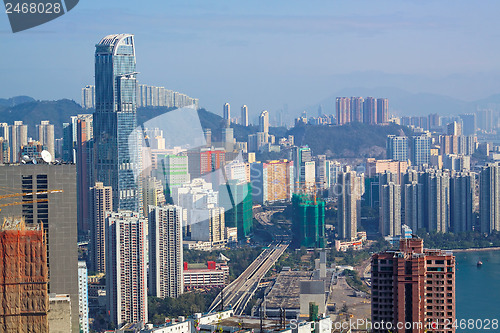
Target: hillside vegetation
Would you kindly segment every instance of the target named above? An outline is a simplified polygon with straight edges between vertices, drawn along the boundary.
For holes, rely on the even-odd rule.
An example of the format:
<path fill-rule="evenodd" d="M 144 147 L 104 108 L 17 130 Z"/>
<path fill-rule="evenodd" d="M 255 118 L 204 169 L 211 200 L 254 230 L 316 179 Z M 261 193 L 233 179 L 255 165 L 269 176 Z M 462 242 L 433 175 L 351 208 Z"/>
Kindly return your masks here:
<path fill-rule="evenodd" d="M 15 121 L 21 120 L 23 123 L 28 125 L 28 135 L 37 138 L 37 133 L 35 133 L 35 126 L 43 120 L 48 120 L 50 123 L 55 125 L 55 138 L 59 138 L 62 137 L 62 123 L 69 122 L 71 116 L 84 113 L 88 113 L 88 111 L 81 108 L 81 106 L 72 100 L 62 99 L 63 100 L 51 101 L 30 101 L 12 106 L 4 107 L 0 108 L 0 121 L 11 124 Z"/>
<path fill-rule="evenodd" d="M 369 125 L 358 123 L 351 123 L 343 126 L 331 126 L 299 125 L 287 131 L 285 127 L 270 127 L 270 133 L 278 138 L 287 135 L 294 135 L 296 145 L 309 145 L 315 154 L 325 154 L 330 157 L 385 157 L 385 150 L 386 136 L 390 134 L 411 134 L 408 128 L 393 124 L 385 126 Z M 71 100 L 65 99 L 54 101 L 36 101 L 26 95 L 7 99 L 0 99 L 0 122 L 11 124 L 18 119 L 28 125 L 28 135 L 37 139 L 35 127 L 41 120 L 46 120 L 55 125 L 55 139 L 63 136 L 61 124 L 69 122 L 72 115 L 91 113 L 95 110 L 82 109 L 80 105 Z M 202 127 L 211 129 L 213 142 L 221 142 L 221 130 L 224 126 L 223 117 L 201 108 L 198 113 Z M 139 108 L 137 112 L 138 125 L 149 120 L 172 110 L 172 108 L 160 107 Z M 236 141 L 246 142 L 249 134 L 258 132 L 258 126 L 254 125 L 246 127 L 236 124 L 232 124 Z M 275 153 L 268 158 L 280 158 L 286 155 L 284 151 L 281 155 Z"/>
<path fill-rule="evenodd" d="M 401 134 L 411 135 L 411 131 L 406 127 L 394 124 L 384 125 L 369 125 L 361 123 L 351 123 L 341 126 L 307 125 L 300 125 L 289 130 L 287 134 L 295 136 L 295 145 L 308 145 L 312 150 L 314 155 L 325 154 L 329 157 L 343 157 L 347 158 L 352 157 L 370 157 L 385 158 L 386 148 L 386 141 L 387 135 L 403 135 Z"/>

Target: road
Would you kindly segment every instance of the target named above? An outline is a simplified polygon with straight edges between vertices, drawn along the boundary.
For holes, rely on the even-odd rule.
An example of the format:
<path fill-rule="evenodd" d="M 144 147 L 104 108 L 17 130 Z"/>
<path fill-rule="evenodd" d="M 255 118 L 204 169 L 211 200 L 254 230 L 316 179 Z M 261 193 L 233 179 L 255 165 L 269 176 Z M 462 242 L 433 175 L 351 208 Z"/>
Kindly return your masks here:
<path fill-rule="evenodd" d="M 370 318 L 371 314 L 371 304 L 369 299 L 362 297 L 358 297 L 354 296 L 354 290 L 347 283 L 344 276 L 340 276 L 337 281 L 337 284 L 331 286 L 331 291 L 329 297 L 328 303 L 336 303 L 336 313 L 338 314 L 344 305 L 346 305 L 349 313 L 353 315 L 353 319 L 354 323 L 357 319 L 364 319 Z M 341 316 L 336 317 L 339 319 L 344 318 Z"/>
<path fill-rule="evenodd" d="M 292 236 L 289 231 L 282 228 L 278 225 L 276 225 L 271 222 L 273 214 L 284 211 L 283 207 L 278 209 L 270 210 L 262 211 L 264 212 L 255 213 L 254 216 L 258 223 L 260 223 L 271 236 L 274 240 L 287 242 L 291 241 Z"/>
<path fill-rule="evenodd" d="M 253 216 L 257 219 L 257 221 L 263 225 L 271 226 L 272 225 L 271 221 L 272 217 L 272 215 L 278 212 L 283 212 L 284 209 L 279 209 L 277 210 L 269 210 L 257 213 Z"/>
<path fill-rule="evenodd" d="M 224 307 L 230 305 L 236 315 L 241 315 L 245 309 L 249 301 L 252 297 L 257 289 L 258 285 L 261 280 L 271 268 L 286 249 L 290 243 L 286 242 L 274 242 L 269 245 L 269 248 L 265 249 L 247 268 L 244 272 L 229 285 L 224 288 L 211 305 L 209 311 L 210 312 L 214 311 L 220 307 L 222 295 Z"/>

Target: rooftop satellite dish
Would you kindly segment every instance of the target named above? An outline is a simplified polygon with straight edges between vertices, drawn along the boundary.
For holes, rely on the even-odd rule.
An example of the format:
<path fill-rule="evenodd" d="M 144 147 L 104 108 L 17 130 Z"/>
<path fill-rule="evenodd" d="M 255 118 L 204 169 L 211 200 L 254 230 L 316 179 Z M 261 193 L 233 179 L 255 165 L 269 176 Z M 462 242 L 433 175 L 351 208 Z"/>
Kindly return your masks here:
<path fill-rule="evenodd" d="M 24 162 L 27 162 L 31 160 L 29 156 L 27 155 L 23 155 L 22 158 Z"/>
<path fill-rule="evenodd" d="M 50 153 L 46 150 L 44 150 L 41 152 L 41 156 L 43 160 L 43 161 L 49 164 L 52 162 L 52 157 Z"/>
<path fill-rule="evenodd" d="M 32 160 L 32 164 L 35 164 L 36 166 L 37 162 L 36 158 L 33 158 Z"/>

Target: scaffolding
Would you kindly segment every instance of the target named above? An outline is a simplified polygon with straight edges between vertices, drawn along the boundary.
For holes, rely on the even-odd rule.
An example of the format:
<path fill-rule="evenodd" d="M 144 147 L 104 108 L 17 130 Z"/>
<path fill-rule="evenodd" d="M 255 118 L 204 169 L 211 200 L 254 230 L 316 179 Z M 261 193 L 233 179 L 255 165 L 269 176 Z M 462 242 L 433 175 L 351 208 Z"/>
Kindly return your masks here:
<path fill-rule="evenodd" d="M 0 331 L 7 333 L 48 333 L 48 277 L 47 256 L 44 233 L 41 225 L 34 227 L 26 228 L 23 218 L 5 218 L 0 228 Z"/>

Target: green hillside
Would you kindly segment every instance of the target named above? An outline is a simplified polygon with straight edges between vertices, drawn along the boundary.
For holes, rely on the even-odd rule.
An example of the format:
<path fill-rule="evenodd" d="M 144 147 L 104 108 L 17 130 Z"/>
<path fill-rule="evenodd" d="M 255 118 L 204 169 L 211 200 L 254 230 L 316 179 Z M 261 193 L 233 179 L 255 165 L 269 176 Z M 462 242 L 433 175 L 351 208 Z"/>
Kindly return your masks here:
<path fill-rule="evenodd" d="M 48 120 L 50 123 L 55 125 L 55 138 L 59 138 L 62 137 L 62 123 L 69 122 L 70 116 L 84 113 L 88 113 L 87 110 L 82 109 L 80 105 L 73 101 L 66 99 L 54 101 L 33 101 L 16 105 L 11 107 L 7 107 L 0 109 L 0 122 L 5 122 L 12 125 L 14 121 L 22 120 L 24 124 L 28 124 L 28 135 L 36 138 L 35 127 L 38 124 L 43 120 Z"/>
<path fill-rule="evenodd" d="M 36 101 L 29 97 L 24 96 L 7 99 L 0 99 L 0 122 L 4 122 L 11 125 L 15 121 L 21 120 L 29 126 L 29 136 L 36 138 L 35 126 L 43 120 L 48 120 L 50 123 L 55 125 L 55 137 L 60 139 L 63 135 L 62 130 L 62 124 L 70 121 L 70 117 L 79 114 L 93 113 L 95 110 L 87 109 L 82 109 L 80 105 L 73 101 L 67 99 L 52 101 Z M 214 141 L 221 141 L 221 130 L 223 126 L 223 120 L 220 116 L 201 108 L 198 112 L 201 124 L 203 128 L 210 128 L 212 131 L 212 137 Z M 174 108 L 158 107 L 155 108 L 150 107 L 146 108 L 138 108 L 137 115 L 138 125 L 147 121 L 172 110 Z M 257 132 L 257 126 L 252 126 L 246 127 L 239 125 L 232 124 L 235 136 L 238 141 L 246 141 L 248 135 Z M 276 129 L 270 128 L 271 134 L 274 131 L 286 132 L 284 129 Z"/>
<path fill-rule="evenodd" d="M 359 123 L 353 123 L 342 126 L 328 126 L 300 125 L 287 131 L 283 128 L 270 127 L 270 133 L 278 138 L 288 135 L 294 135 L 296 145 L 309 145 L 312 149 L 314 154 L 326 154 L 332 157 L 385 157 L 385 144 L 387 135 L 392 134 L 410 133 L 408 128 L 393 124 L 385 126 L 368 125 Z M 0 105 L 0 121 L 10 124 L 19 119 L 29 126 L 29 136 L 36 138 L 35 127 L 41 120 L 46 120 L 55 125 L 55 138 L 62 138 L 62 124 L 69 121 L 71 116 L 86 113 L 92 113 L 93 110 L 83 109 L 74 101 L 65 99 L 54 101 L 34 101 L 29 97 L 23 96 L 10 99 L 2 99 Z M 221 130 L 224 126 L 222 117 L 201 108 L 198 113 L 202 128 L 210 128 L 212 132 L 212 142 L 221 141 Z M 138 108 L 137 115 L 139 125 L 172 109 L 160 107 L 158 108 Z M 234 130 L 234 135 L 237 141 L 247 141 L 248 135 L 258 132 L 258 126 L 251 126 L 245 127 L 241 125 L 233 124 L 231 126 Z"/>
<path fill-rule="evenodd" d="M 294 135 L 296 145 L 308 145 L 312 150 L 314 155 L 325 154 L 331 157 L 374 157 L 385 158 L 385 151 L 387 135 L 398 135 L 402 134 L 411 135 L 410 130 L 406 127 L 401 126 L 394 124 L 384 126 L 376 125 L 369 125 L 361 123 L 351 123 L 341 126 L 301 125 L 290 129 L 287 134 Z"/>

